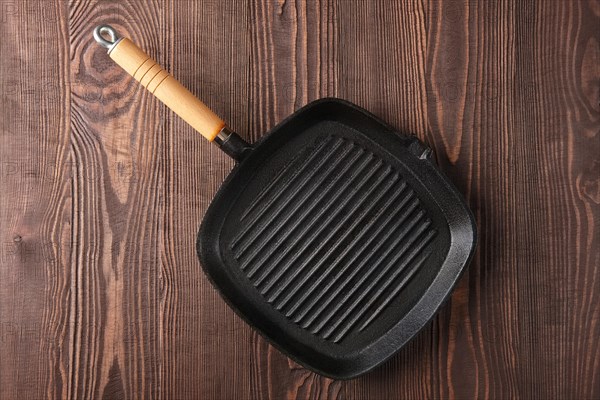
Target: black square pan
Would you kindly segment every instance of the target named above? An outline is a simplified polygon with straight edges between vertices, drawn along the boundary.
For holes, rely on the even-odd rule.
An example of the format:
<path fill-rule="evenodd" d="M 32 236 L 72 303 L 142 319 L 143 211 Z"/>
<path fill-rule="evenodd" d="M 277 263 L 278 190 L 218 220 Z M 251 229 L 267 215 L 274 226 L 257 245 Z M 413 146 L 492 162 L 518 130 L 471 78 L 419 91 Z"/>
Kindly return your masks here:
<path fill-rule="evenodd" d="M 314 102 L 299 110 L 263 137 L 232 171 L 218 192 L 207 212 L 198 235 L 197 250 L 205 272 L 219 292 L 237 313 L 281 351 L 304 366 L 329 377 L 347 379 L 369 371 L 393 355 L 428 323 L 449 295 L 473 253 L 476 237 L 474 219 L 459 193 L 431 161 L 429 149 L 415 138 L 400 134 L 367 112 L 348 102 L 336 99 L 322 99 Z"/>

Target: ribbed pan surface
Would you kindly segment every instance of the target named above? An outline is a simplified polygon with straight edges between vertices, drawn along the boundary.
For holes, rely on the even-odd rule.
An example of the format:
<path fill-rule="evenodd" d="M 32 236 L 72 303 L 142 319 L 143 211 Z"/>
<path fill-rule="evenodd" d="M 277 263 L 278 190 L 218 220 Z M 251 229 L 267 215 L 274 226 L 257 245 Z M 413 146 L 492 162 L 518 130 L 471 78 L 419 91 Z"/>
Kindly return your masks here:
<path fill-rule="evenodd" d="M 240 231 L 231 243 L 231 250 L 240 267 L 255 287 L 273 307 L 303 329 L 325 340 L 340 344 L 351 333 L 366 330 L 375 319 L 390 310 L 390 304 L 403 294 L 403 290 L 431 254 L 436 231 L 415 193 L 397 170 L 376 155 L 347 138 L 330 136 L 284 167 L 242 214 Z"/>

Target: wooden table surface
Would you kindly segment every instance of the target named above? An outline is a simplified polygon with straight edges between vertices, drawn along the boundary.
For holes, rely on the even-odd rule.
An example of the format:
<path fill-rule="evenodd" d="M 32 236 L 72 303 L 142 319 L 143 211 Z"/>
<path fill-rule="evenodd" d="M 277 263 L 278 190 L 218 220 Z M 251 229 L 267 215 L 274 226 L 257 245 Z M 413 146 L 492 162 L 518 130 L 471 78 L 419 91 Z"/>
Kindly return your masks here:
<path fill-rule="evenodd" d="M 182 0 L 156 1 L 34 0 L 22 2 L 1 0 L 0 82 L 2 94 L 0 152 L 0 255 L 0 399 L 78 398 L 249 399 L 352 399 L 481 398 L 600 399 L 600 6 L 598 0 L 447 1 L 331 0 Z M 414 133 L 434 147 L 437 162 L 464 195 L 478 222 L 479 244 L 473 262 L 442 311 L 409 345 L 383 366 L 361 378 L 344 382 L 323 378 L 296 365 L 262 339 L 228 308 L 202 272 L 194 248 L 197 228 L 215 192 L 234 163 L 154 99 L 108 59 L 106 52 L 92 41 L 91 31 L 98 23 L 110 23 L 142 46 L 249 141 L 255 141 L 290 113 L 314 99 L 331 96 L 347 99 L 374 113 L 402 132 Z"/>

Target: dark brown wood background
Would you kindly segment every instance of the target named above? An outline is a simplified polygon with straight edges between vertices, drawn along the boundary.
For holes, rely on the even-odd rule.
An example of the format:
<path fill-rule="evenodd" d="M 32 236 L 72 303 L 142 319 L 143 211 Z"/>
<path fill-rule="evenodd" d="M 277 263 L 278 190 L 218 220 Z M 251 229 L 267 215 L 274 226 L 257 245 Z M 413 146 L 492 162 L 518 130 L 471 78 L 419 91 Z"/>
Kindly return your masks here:
<path fill-rule="evenodd" d="M 1 20 L 0 256 L 0 399 L 82 398 L 245 399 L 344 399 L 483 398 L 600 399 L 600 3 L 596 0 L 449 1 L 329 0 L 84 1 L 34 0 L 24 2 L 0 0 Z M 449 302 L 421 334 L 384 366 L 359 379 L 343 382 L 322 378 L 296 365 L 266 343 L 227 307 L 202 273 L 194 251 L 195 233 L 211 198 L 232 167 L 232 161 L 157 102 L 108 59 L 104 50 L 94 43 L 90 32 L 98 23 L 110 23 L 137 42 L 251 142 L 289 114 L 313 99 L 333 95 L 359 104 L 401 130 L 417 134 L 435 149 L 438 163 L 463 193 L 478 220 L 479 244 L 473 262 Z"/>

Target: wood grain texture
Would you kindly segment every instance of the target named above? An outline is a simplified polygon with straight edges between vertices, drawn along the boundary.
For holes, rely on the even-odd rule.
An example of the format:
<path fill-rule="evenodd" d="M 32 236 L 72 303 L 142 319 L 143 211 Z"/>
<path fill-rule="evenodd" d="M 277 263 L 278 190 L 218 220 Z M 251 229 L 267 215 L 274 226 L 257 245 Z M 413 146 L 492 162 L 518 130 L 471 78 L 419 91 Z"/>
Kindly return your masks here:
<path fill-rule="evenodd" d="M 64 0 L 1 1 L 1 36 L 0 234 L 0 399 L 82 398 L 245 399 L 344 399 L 483 398 L 600 399 L 600 13 L 598 0 L 477 1 L 293 0 L 162 1 Z M 476 216 L 480 240 L 474 260 L 451 298 L 431 324 L 385 365 L 360 379 L 342 382 L 323 378 L 291 362 L 247 326 L 224 303 L 202 273 L 195 255 L 195 233 L 208 205 L 234 163 L 166 109 L 108 58 L 92 40 L 91 31 L 98 23 L 109 23 L 131 38 L 249 141 L 255 141 L 297 108 L 318 97 L 339 96 L 363 106 L 403 132 L 414 133 L 434 147 L 437 162 L 464 195 Z"/>

